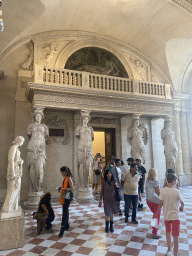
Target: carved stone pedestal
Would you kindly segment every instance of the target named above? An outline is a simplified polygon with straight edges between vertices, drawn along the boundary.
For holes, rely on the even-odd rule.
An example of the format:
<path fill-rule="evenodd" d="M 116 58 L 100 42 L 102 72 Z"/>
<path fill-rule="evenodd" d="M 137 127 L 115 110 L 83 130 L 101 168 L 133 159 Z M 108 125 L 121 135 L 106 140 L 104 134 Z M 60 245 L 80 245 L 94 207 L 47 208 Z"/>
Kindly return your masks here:
<path fill-rule="evenodd" d="M 29 209 L 36 209 L 38 207 L 40 199 L 40 197 L 44 194 L 43 191 L 39 191 L 41 192 L 30 192 L 28 195 L 28 201 L 26 203 L 26 208 Z"/>
<path fill-rule="evenodd" d="M 0 218 L 0 250 L 7 250 L 12 249 L 19 248 L 24 246 L 25 230 L 25 219 L 24 212 L 22 209 L 22 215 L 18 217 L 3 219 Z"/>
<path fill-rule="evenodd" d="M 92 188 L 91 187 L 89 188 L 79 188 L 79 193 L 77 197 L 77 202 L 82 203 L 89 203 L 95 200 L 94 199 L 92 192 Z"/>
<path fill-rule="evenodd" d="M 192 174 L 188 174 L 190 175 L 185 175 L 179 176 L 179 180 L 180 186 L 187 185 L 191 185 L 192 179 Z"/>
<path fill-rule="evenodd" d="M 11 218 L 18 217 L 22 215 L 22 211 L 21 206 L 19 206 L 17 211 L 9 212 L 3 212 L 2 210 L 0 217 L 2 219 L 6 219 Z"/>

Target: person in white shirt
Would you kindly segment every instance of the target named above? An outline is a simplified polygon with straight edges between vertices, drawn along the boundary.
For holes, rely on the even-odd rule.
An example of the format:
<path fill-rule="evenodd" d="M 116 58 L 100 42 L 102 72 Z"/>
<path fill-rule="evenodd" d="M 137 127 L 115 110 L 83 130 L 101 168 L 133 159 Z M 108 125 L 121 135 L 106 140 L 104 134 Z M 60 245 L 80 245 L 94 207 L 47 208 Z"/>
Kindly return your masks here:
<path fill-rule="evenodd" d="M 174 246 L 174 256 L 178 256 L 178 241 L 180 226 L 180 222 L 179 211 L 183 212 L 184 204 L 182 198 L 181 200 L 181 195 L 179 190 L 174 187 L 176 184 L 177 180 L 177 176 L 174 174 L 169 174 L 168 173 L 167 178 L 168 185 L 161 190 L 159 198 L 160 200 L 156 214 L 153 216 L 156 218 L 161 208 L 163 207 L 163 212 L 166 230 L 166 235 L 168 250 L 166 254 L 167 256 L 171 256 L 172 255 L 171 248 L 171 229 L 172 231 Z M 181 206 L 179 208 L 179 204 L 180 202 Z"/>
<path fill-rule="evenodd" d="M 132 162 L 130 171 L 126 171 L 123 175 L 121 181 L 122 179 L 124 196 L 125 204 L 125 222 L 127 223 L 130 221 L 128 220 L 129 214 L 129 209 L 132 201 L 132 223 L 137 224 L 138 224 L 138 222 L 136 218 L 137 211 L 138 197 L 138 181 L 140 180 L 140 176 L 138 172 L 137 171 L 137 164 Z"/>

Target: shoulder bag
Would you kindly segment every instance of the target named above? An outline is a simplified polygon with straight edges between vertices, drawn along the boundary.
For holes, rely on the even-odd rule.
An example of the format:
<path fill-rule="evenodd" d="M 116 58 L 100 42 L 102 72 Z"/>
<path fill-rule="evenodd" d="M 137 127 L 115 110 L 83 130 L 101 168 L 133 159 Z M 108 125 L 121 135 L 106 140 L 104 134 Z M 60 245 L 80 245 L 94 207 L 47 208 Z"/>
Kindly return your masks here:
<path fill-rule="evenodd" d="M 115 186 L 115 193 L 116 201 L 118 202 L 122 200 L 122 196 L 120 188 Z"/>
<path fill-rule="evenodd" d="M 147 188 L 148 192 L 148 196 L 147 200 L 150 202 L 157 204 L 159 204 L 160 199 L 159 198 L 159 197 L 156 192 L 154 187 L 149 187 Z"/>

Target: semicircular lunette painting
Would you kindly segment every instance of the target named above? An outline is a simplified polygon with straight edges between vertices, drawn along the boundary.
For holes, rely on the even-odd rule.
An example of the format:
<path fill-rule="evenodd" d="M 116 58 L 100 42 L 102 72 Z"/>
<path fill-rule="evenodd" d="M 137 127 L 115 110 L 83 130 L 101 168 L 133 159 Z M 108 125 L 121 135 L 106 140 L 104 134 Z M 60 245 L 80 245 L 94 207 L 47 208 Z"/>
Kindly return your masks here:
<path fill-rule="evenodd" d="M 68 59 L 66 63 L 64 68 L 66 69 L 82 71 L 99 74 L 119 77 L 128 78 L 128 75 L 123 65 L 115 55 L 108 51 L 100 48 L 92 47 L 85 47 L 73 53 Z"/>

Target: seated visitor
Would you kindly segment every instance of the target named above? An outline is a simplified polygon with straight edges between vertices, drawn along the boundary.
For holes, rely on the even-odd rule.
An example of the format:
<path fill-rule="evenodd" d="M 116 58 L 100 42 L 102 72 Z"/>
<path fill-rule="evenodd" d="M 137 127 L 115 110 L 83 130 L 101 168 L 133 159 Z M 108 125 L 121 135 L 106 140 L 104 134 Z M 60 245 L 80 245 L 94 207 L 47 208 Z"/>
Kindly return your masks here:
<path fill-rule="evenodd" d="M 47 193 L 41 197 L 39 204 L 39 206 L 37 212 L 34 212 L 33 215 L 33 219 L 36 219 L 37 221 L 37 233 L 38 235 L 47 231 L 49 231 L 53 228 L 52 227 L 51 221 L 52 223 L 55 217 L 54 212 L 52 208 L 50 203 L 51 199 L 51 195 L 49 192 Z"/>

